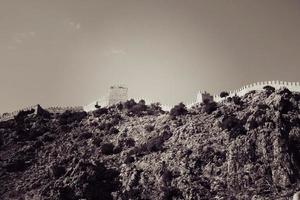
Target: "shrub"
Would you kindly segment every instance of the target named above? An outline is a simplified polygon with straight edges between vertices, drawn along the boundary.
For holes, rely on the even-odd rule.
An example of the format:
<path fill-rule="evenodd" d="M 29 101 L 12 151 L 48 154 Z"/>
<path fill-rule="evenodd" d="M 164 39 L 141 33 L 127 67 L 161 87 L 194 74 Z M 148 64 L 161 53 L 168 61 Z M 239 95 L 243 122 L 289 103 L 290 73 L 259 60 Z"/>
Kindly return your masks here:
<path fill-rule="evenodd" d="M 233 102 L 237 105 L 241 105 L 242 103 L 241 98 L 238 96 L 233 96 L 232 98 Z"/>
<path fill-rule="evenodd" d="M 230 135 L 229 134 L 230 138 L 235 138 L 239 135 L 245 134 L 245 128 L 244 128 L 242 123 L 241 120 L 240 120 L 234 116 L 225 116 L 222 121 L 221 123 L 221 127 L 224 129 L 228 130 Z"/>
<path fill-rule="evenodd" d="M 275 92 L 275 88 L 271 86 L 267 85 L 262 88 L 268 92 L 272 93 Z"/>
<path fill-rule="evenodd" d="M 161 104 L 159 103 L 152 103 L 148 108 L 148 114 L 149 114 L 151 115 L 164 113 L 164 112 L 161 107 Z"/>
<path fill-rule="evenodd" d="M 170 111 L 170 115 L 174 117 L 187 114 L 188 110 L 187 112 L 186 106 L 182 103 L 178 103 L 180 104 L 174 106 Z"/>
<path fill-rule="evenodd" d="M 105 123 L 106 122 L 102 122 L 99 126 L 99 129 L 102 130 L 109 131 L 112 126 L 113 128 L 113 124 L 109 122 Z"/>
<path fill-rule="evenodd" d="M 213 101 L 210 101 L 205 104 L 204 105 L 204 111 L 208 114 L 210 114 L 217 109 L 217 103 Z"/>
<path fill-rule="evenodd" d="M 118 111 L 119 110 L 123 110 L 124 107 L 122 103 L 118 103 L 117 106 Z"/>
<path fill-rule="evenodd" d="M 130 147 L 136 146 L 135 145 L 135 140 L 132 138 L 126 138 L 125 143 L 124 141 L 125 145 L 125 146 Z"/>
<path fill-rule="evenodd" d="M 24 118 L 25 118 L 29 115 L 34 113 L 34 109 L 30 109 L 32 110 L 22 110 L 19 112 L 18 113 L 15 117 L 15 120 L 18 122 L 20 122 L 24 120 Z"/>
<path fill-rule="evenodd" d="M 113 127 L 112 126 L 109 130 L 109 134 L 115 134 L 119 133 L 119 130 L 117 128 Z"/>
<path fill-rule="evenodd" d="M 209 99 L 204 99 L 203 102 L 205 104 L 207 104 L 212 101 Z"/>
<path fill-rule="evenodd" d="M 55 178 L 58 178 L 62 176 L 66 173 L 66 170 L 64 166 L 56 164 L 53 164 L 49 169 L 50 175 Z"/>
<path fill-rule="evenodd" d="M 129 100 L 124 103 L 124 107 L 127 109 L 131 109 L 133 106 L 137 104 L 134 100 L 135 99 L 131 99 Z"/>
<path fill-rule="evenodd" d="M 95 117 L 98 117 L 104 114 L 108 114 L 108 109 L 104 107 L 105 108 L 100 108 L 94 111 L 93 113 Z"/>
<path fill-rule="evenodd" d="M 145 100 L 142 99 L 137 103 L 141 105 L 146 105 L 146 104 Z"/>
<path fill-rule="evenodd" d="M 154 130 L 154 126 L 149 124 L 148 125 L 144 125 L 146 126 L 144 127 L 147 132 L 152 132 Z"/>
<path fill-rule="evenodd" d="M 98 147 L 101 145 L 102 141 L 103 140 L 99 137 L 95 138 L 92 140 L 92 142 L 93 144 Z"/>
<path fill-rule="evenodd" d="M 222 91 L 220 94 L 220 96 L 221 98 L 229 96 L 229 93 L 225 91 Z"/>
<path fill-rule="evenodd" d="M 126 102 L 125 101 L 124 107 L 128 110 L 128 114 L 139 115 L 140 115 L 145 111 L 147 111 L 147 107 L 145 101 L 143 100 L 141 100 L 137 103 L 132 99 L 130 100 Z"/>
<path fill-rule="evenodd" d="M 117 114 L 115 114 L 114 116 L 113 114 L 111 121 L 110 122 L 113 126 L 119 124 L 119 123 L 122 119 L 121 115 Z"/>
<path fill-rule="evenodd" d="M 290 96 L 292 93 L 288 88 L 284 87 L 285 88 L 281 88 L 278 92 L 278 94 Z"/>
<path fill-rule="evenodd" d="M 76 122 L 80 122 L 85 116 L 86 118 L 87 113 L 85 112 L 73 112 L 69 110 L 65 111 L 59 118 L 59 120 L 60 124 L 64 125 L 72 123 L 76 121 Z"/>
<path fill-rule="evenodd" d="M 92 137 L 94 135 L 90 132 L 83 132 L 80 136 L 79 138 L 82 139 L 88 139 Z"/>
<path fill-rule="evenodd" d="M 145 105 L 139 104 L 134 105 L 130 110 L 129 108 L 129 112 L 131 112 L 136 115 L 140 115 L 142 112 L 147 110 L 147 106 Z"/>
<path fill-rule="evenodd" d="M 251 96 L 256 93 L 256 90 L 252 90 L 248 92 L 244 95 L 245 98 L 249 98 L 247 97 Z"/>
<path fill-rule="evenodd" d="M 114 145 L 111 143 L 105 143 L 101 146 L 101 150 L 104 155 L 109 155 L 113 154 Z"/>

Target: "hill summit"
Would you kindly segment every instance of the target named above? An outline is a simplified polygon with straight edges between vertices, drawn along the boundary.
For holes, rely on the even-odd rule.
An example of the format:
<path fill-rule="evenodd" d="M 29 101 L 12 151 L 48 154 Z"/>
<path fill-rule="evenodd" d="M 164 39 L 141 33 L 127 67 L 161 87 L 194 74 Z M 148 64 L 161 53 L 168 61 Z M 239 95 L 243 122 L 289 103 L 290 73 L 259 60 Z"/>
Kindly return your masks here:
<path fill-rule="evenodd" d="M 261 91 L 251 91 L 240 97 L 236 96 L 224 98 L 221 102 L 207 101 L 187 109 L 184 104 L 179 104 L 167 112 L 163 111 L 158 104 L 147 105 L 144 101 L 135 102 L 131 100 L 108 107 L 101 107 L 94 111 L 90 112 L 68 110 L 62 113 L 55 113 L 39 108 L 41 112 L 22 111 L 12 119 L 0 122 L 0 199 L 34 199 L 53 200 L 144 199 L 253 199 L 290 199 L 295 192 L 300 190 L 300 95 L 285 88 L 276 90 L 270 86 Z"/>

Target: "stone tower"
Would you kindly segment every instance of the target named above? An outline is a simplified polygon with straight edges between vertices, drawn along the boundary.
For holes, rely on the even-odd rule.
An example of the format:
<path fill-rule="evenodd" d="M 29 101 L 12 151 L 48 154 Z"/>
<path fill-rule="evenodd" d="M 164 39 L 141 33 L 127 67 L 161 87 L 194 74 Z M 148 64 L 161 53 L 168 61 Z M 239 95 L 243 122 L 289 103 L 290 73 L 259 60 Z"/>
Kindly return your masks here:
<path fill-rule="evenodd" d="M 127 101 L 128 99 L 128 88 L 123 86 L 111 86 L 110 88 L 108 100 L 108 106 L 110 106 L 118 103 Z"/>
<path fill-rule="evenodd" d="M 197 95 L 197 103 L 203 103 L 205 101 L 213 101 L 213 96 L 208 93 L 205 91 L 204 92 L 200 91 L 199 91 Z"/>

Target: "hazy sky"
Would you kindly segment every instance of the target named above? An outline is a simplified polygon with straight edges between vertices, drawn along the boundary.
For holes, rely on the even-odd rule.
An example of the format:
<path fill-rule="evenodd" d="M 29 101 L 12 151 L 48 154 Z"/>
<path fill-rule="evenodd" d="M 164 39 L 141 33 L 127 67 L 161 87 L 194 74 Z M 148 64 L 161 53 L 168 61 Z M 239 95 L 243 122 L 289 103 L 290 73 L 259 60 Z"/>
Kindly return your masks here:
<path fill-rule="evenodd" d="M 100 0 L 0 0 L 0 112 L 10 111 L 38 103 L 45 107 L 55 105 L 84 105 L 106 94 L 110 84 L 126 84 L 129 88 L 130 96 L 141 96 L 168 104 L 172 104 L 182 101 L 186 102 L 194 100 L 199 89 L 206 90 L 215 93 L 228 89 L 234 89 L 251 82 L 271 80 L 299 81 L 300 63 L 300 0 L 294 0 Z"/>

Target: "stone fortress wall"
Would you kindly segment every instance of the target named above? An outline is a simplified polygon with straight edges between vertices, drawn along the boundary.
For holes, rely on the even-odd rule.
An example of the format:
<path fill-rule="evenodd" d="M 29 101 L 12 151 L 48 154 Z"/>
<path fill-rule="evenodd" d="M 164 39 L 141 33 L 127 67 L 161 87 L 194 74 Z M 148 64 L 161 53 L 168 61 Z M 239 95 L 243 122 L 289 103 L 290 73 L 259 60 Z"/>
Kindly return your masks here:
<path fill-rule="evenodd" d="M 36 108 L 37 105 L 32 105 L 34 106 L 29 106 L 22 109 L 18 110 L 8 113 L 3 113 L 1 116 L 0 121 L 3 120 L 13 119 L 15 115 L 16 116 L 20 111 L 28 111 Z"/>
<path fill-rule="evenodd" d="M 28 111 L 34 109 L 32 110 L 36 110 L 38 105 L 32 105 L 34 106 L 29 106 L 22 109 L 18 110 L 8 113 L 4 113 L 1 115 L 0 116 L 0 121 L 12 119 L 21 111 Z M 76 106 L 72 107 L 68 106 L 64 107 L 58 106 L 52 106 L 44 109 L 47 110 L 53 113 L 62 113 L 66 111 L 66 110 L 70 110 L 83 111 L 83 107 L 81 106 Z"/>
<path fill-rule="evenodd" d="M 108 96 L 105 96 L 101 98 L 97 100 L 96 100 L 91 103 L 87 105 L 83 106 L 83 110 L 87 112 L 89 112 L 95 110 L 96 108 L 95 106 L 97 105 L 101 107 L 105 107 L 109 105 L 109 101 Z"/>
<path fill-rule="evenodd" d="M 109 106 L 119 102 L 123 102 L 128 100 L 128 88 L 121 86 L 112 86 L 108 95 L 104 96 L 98 100 L 94 101 L 86 106 L 66 107 L 60 107 L 58 106 L 45 108 L 49 111 L 55 113 L 61 113 L 67 110 L 72 110 L 81 111 L 83 110 L 87 112 L 92 111 L 96 109 L 95 105 L 103 107 Z M 264 86 L 268 85 L 278 89 L 282 87 L 285 87 L 294 92 L 300 92 L 300 82 L 272 81 L 264 81 L 262 82 L 258 82 L 251 84 L 246 85 L 238 89 L 228 92 L 230 97 L 237 95 L 237 96 L 241 96 L 253 90 L 262 90 Z M 211 95 L 206 92 L 198 91 L 197 98 L 195 102 L 184 102 L 187 108 L 190 108 L 196 104 L 203 102 L 204 99 L 209 99 L 213 100 L 217 102 L 221 101 L 225 98 L 221 98 L 219 94 Z M 33 109 L 36 109 L 37 105 L 33 105 L 10 113 L 5 113 L 0 116 L 0 121 L 11 119 L 15 117 L 21 110 L 25 111 Z M 141 97 L 141 98 L 134 98 L 137 103 L 141 99 L 145 100 L 146 104 L 150 105 L 152 103 L 156 103 L 158 102 L 147 99 Z M 163 110 L 168 111 L 175 105 L 168 105 L 164 104 L 161 106 Z"/>
<path fill-rule="evenodd" d="M 276 89 L 278 89 L 282 87 L 286 87 L 287 88 L 291 91 L 296 92 L 300 92 L 300 84 L 299 82 L 295 82 L 277 81 L 264 81 L 262 82 L 258 82 L 251 84 L 246 85 L 238 89 L 232 91 L 228 91 L 230 97 L 237 95 L 238 96 L 242 96 L 249 92 L 253 90 L 263 90 L 263 87 L 268 85 L 273 87 Z M 219 94 L 214 94 L 216 95 L 212 95 L 213 100 L 217 102 L 218 102 L 224 99 L 225 98 L 221 98 Z M 205 93 L 203 92 L 199 92 L 197 98 L 197 103 L 201 103 L 203 99 L 199 98 Z"/>
<path fill-rule="evenodd" d="M 118 85 L 120 86 L 111 86 L 110 88 L 108 100 L 108 105 L 110 106 L 116 104 L 120 102 L 126 101 L 128 98 L 128 88 L 124 86 Z"/>
<path fill-rule="evenodd" d="M 84 111 L 88 112 L 92 111 L 96 109 L 95 105 L 102 107 L 110 106 L 117 103 L 127 101 L 128 99 L 128 88 L 122 85 L 117 85 L 115 86 L 111 86 L 108 94 L 97 100 L 96 100 L 89 104 L 83 107 Z"/>

